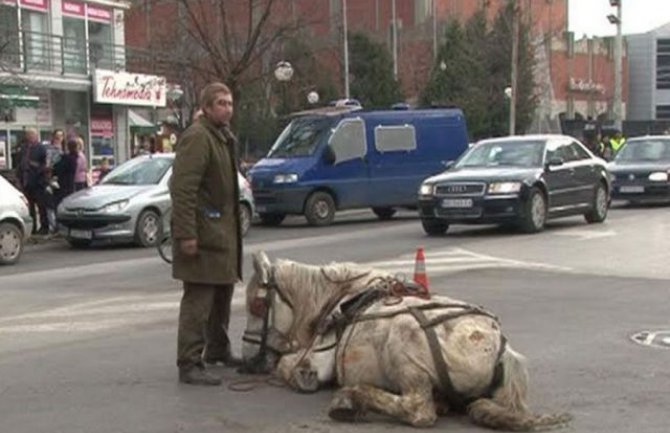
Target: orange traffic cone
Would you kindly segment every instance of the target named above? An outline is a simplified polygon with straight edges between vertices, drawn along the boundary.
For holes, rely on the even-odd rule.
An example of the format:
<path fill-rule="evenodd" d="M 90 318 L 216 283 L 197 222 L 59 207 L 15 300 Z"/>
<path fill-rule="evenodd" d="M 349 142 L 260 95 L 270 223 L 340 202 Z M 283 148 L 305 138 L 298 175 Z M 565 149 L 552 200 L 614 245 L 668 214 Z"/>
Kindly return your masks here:
<path fill-rule="evenodd" d="M 415 282 L 421 285 L 428 291 L 429 289 L 429 284 L 428 277 L 426 271 L 425 261 L 424 248 L 419 246 L 417 249 L 415 262 L 414 281 Z"/>

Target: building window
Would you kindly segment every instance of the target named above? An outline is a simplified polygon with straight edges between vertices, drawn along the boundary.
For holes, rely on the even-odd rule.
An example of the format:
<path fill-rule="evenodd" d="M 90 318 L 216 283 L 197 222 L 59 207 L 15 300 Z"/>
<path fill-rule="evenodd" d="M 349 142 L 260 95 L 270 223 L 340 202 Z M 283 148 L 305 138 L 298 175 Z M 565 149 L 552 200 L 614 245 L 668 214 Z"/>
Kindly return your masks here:
<path fill-rule="evenodd" d="M 415 0 L 414 5 L 414 13 L 415 25 L 419 25 L 422 24 L 430 18 L 432 17 L 433 3 L 434 0 Z"/>
<path fill-rule="evenodd" d="M 23 9 L 21 12 L 21 25 L 23 33 L 24 47 L 26 59 L 26 65 L 27 69 L 38 69 L 49 70 L 50 58 L 48 54 L 48 48 L 50 41 L 50 37 L 48 34 L 48 18 L 46 13 Z"/>
<path fill-rule="evenodd" d="M 66 73 L 86 74 L 86 59 L 85 36 L 86 32 L 84 20 L 63 17 L 63 68 Z"/>
<path fill-rule="evenodd" d="M 659 105 L 657 106 L 656 107 L 656 120 L 670 120 L 670 105 Z"/>
<path fill-rule="evenodd" d="M 657 50 L 656 73 L 657 78 L 656 89 L 670 89 L 670 39 L 657 39 Z"/>
<path fill-rule="evenodd" d="M 0 3 L 0 47 L 2 47 L 2 63 L 6 63 L 5 67 L 16 67 L 20 66 L 20 45 L 19 38 L 18 15 L 16 7 Z"/>

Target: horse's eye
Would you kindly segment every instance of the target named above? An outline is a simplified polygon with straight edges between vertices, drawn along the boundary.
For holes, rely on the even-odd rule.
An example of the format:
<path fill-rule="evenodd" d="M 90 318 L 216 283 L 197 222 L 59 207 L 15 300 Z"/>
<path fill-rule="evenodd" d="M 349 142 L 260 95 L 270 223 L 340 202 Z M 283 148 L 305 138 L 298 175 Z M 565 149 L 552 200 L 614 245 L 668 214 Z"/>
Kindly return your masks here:
<path fill-rule="evenodd" d="M 251 302 L 249 306 L 249 310 L 251 314 L 255 316 L 260 318 L 264 318 L 267 311 L 267 307 L 264 298 L 255 297 Z"/>

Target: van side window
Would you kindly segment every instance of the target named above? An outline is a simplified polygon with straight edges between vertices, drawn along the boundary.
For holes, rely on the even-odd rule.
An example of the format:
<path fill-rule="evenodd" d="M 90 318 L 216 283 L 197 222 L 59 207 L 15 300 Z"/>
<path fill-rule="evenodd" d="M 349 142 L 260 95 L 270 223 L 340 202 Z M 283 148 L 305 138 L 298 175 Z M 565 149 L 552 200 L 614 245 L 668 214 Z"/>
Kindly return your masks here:
<path fill-rule="evenodd" d="M 379 152 L 404 151 L 409 151 L 417 149 L 416 140 L 416 134 L 414 126 L 410 125 L 390 126 L 384 126 L 380 125 L 375 128 L 375 147 Z"/>
<path fill-rule="evenodd" d="M 367 147 L 365 130 L 365 126 L 362 119 L 347 119 L 340 122 L 332 136 L 329 143 L 336 156 L 335 164 L 351 160 L 363 158 L 367 152 Z"/>

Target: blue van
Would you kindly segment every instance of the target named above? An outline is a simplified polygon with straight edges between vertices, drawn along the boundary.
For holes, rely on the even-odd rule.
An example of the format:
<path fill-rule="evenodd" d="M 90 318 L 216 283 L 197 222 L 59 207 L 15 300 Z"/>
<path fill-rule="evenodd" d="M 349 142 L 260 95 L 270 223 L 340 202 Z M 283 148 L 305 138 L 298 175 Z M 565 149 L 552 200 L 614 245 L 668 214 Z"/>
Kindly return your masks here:
<path fill-rule="evenodd" d="M 460 109 L 409 109 L 382 111 L 362 111 L 359 106 L 332 106 L 298 113 L 280 135 L 265 158 L 259 161 L 249 172 L 256 208 L 262 222 L 267 225 L 279 225 L 288 214 L 304 215 L 312 226 L 330 225 L 337 210 L 360 208 L 371 208 L 381 220 L 392 218 L 398 207 L 416 208 L 419 185 L 425 178 L 444 171 L 446 163 L 457 159 L 469 146 L 464 115 Z"/>

